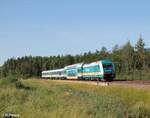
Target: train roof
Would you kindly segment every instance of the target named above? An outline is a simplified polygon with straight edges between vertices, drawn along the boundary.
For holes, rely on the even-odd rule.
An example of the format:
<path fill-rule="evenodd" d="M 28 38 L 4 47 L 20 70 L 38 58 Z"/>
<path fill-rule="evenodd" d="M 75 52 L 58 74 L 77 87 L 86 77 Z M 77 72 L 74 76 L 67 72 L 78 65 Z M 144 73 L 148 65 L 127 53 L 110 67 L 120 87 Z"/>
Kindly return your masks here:
<path fill-rule="evenodd" d="M 74 68 L 79 67 L 84 64 L 82 63 L 76 63 L 76 64 L 65 66 L 65 69 L 68 68 L 66 69 L 70 68 Z"/>
<path fill-rule="evenodd" d="M 101 60 L 89 63 L 85 63 L 84 66 L 84 67 L 89 66 L 93 66 L 98 64 L 99 63 L 106 64 L 110 63 L 108 64 L 112 63 L 112 61 L 107 59 L 102 59 L 104 60 Z"/>
<path fill-rule="evenodd" d="M 101 60 L 103 64 L 112 63 L 112 61 L 107 59 L 103 60 Z"/>
<path fill-rule="evenodd" d="M 86 63 L 85 62 L 84 67 L 97 65 L 98 63 L 99 65 L 100 61 L 96 61 L 91 63 Z"/>
<path fill-rule="evenodd" d="M 50 70 L 42 71 L 42 73 L 55 72 L 59 72 L 64 71 L 64 68 L 60 68 L 62 69 L 58 69 Z"/>

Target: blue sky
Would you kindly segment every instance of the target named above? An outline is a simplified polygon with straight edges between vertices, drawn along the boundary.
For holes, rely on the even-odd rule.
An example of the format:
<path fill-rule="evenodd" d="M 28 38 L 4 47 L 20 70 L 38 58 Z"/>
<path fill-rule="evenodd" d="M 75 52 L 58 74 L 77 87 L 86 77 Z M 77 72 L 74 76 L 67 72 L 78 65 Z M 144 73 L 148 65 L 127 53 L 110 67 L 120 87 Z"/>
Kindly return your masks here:
<path fill-rule="evenodd" d="M 135 44 L 140 34 L 141 34 L 146 44 L 146 47 L 150 47 L 150 6 L 149 8 L 150 2 L 149 0 L 0 0 L 0 61 L 0 65 L 9 58 L 14 57 L 18 57 L 27 55 L 40 56 L 44 56 L 68 54 L 78 54 L 90 51 L 100 50 L 102 46 L 106 46 L 110 51 L 115 44 L 124 45 L 129 39 L 133 45 Z"/>

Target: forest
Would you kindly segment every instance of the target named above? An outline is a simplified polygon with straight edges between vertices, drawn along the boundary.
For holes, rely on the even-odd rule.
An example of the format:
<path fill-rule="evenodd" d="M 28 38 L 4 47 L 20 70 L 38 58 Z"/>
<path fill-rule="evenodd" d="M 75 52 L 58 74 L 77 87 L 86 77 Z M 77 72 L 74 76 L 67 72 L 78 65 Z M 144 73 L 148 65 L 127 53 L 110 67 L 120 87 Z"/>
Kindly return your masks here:
<path fill-rule="evenodd" d="M 144 39 L 140 36 L 135 45 L 133 46 L 129 41 L 125 44 L 123 46 L 115 45 L 112 49 L 111 51 L 108 51 L 106 47 L 103 47 L 99 50 L 94 51 L 96 52 L 91 52 L 91 51 L 80 54 L 72 55 L 71 54 L 50 56 L 27 56 L 15 58 L 13 57 L 5 61 L 3 65 L 0 68 L 0 75 L 1 77 L 5 77 L 11 75 L 15 75 L 25 79 L 25 78 L 29 78 L 34 77 L 40 78 L 41 74 L 41 71 L 46 70 L 52 69 L 63 68 L 64 66 L 73 64 L 81 62 L 87 63 L 100 60 L 103 59 L 109 59 L 113 61 L 115 65 L 116 71 L 116 79 L 128 80 L 132 80 L 136 79 L 140 80 L 141 79 L 150 79 L 150 48 L 145 48 L 146 44 L 144 43 Z"/>

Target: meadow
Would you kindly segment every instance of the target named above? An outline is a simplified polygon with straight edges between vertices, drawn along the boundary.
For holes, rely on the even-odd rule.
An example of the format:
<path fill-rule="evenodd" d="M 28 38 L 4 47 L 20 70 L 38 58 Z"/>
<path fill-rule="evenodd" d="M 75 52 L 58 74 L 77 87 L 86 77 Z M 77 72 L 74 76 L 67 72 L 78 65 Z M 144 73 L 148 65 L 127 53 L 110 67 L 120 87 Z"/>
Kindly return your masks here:
<path fill-rule="evenodd" d="M 21 118 L 150 118 L 150 90 L 132 88 L 128 87 L 116 86 L 106 86 L 108 87 L 82 84 L 75 84 L 60 82 L 56 82 L 48 80 L 31 79 L 23 80 L 11 76 L 0 80 L 0 117 L 6 112 L 11 112 L 19 114 Z"/>

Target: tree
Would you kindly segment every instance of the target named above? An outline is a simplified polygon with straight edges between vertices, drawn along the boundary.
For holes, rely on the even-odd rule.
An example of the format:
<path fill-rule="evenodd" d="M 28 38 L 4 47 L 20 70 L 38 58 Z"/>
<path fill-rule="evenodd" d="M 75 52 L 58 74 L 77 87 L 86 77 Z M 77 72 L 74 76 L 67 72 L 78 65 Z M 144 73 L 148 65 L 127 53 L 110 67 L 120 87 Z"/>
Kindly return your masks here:
<path fill-rule="evenodd" d="M 144 67 L 145 61 L 144 62 L 145 58 L 145 47 L 144 49 L 145 45 L 144 41 L 142 37 L 143 36 L 140 36 L 137 42 L 135 48 L 136 54 L 137 58 L 136 56 L 137 60 L 137 67 L 140 69 Z"/>
<path fill-rule="evenodd" d="M 144 53 L 145 49 L 144 47 L 145 45 L 144 40 L 141 35 L 140 36 L 135 47 L 135 48 L 138 52 L 139 53 Z"/>
<path fill-rule="evenodd" d="M 103 46 L 100 51 L 100 56 L 104 59 L 108 57 L 109 53 L 107 50 L 107 48 Z"/>
<path fill-rule="evenodd" d="M 120 57 L 122 61 L 123 66 L 122 64 L 123 67 L 121 68 L 124 68 L 126 72 L 127 72 L 131 71 L 134 66 L 134 49 L 131 44 L 129 40 L 123 47 L 122 46 L 121 53 Z"/>

